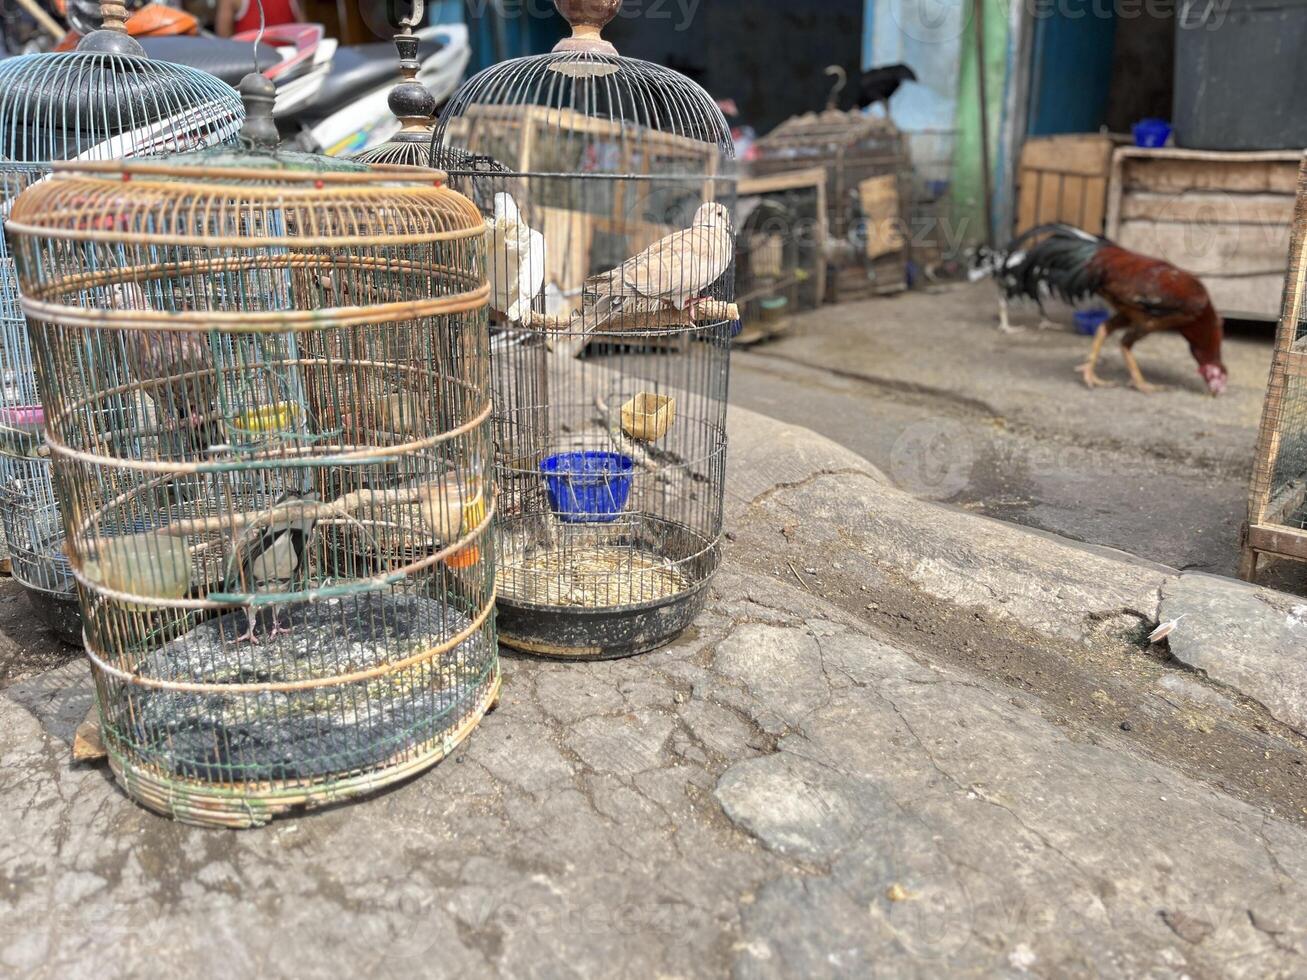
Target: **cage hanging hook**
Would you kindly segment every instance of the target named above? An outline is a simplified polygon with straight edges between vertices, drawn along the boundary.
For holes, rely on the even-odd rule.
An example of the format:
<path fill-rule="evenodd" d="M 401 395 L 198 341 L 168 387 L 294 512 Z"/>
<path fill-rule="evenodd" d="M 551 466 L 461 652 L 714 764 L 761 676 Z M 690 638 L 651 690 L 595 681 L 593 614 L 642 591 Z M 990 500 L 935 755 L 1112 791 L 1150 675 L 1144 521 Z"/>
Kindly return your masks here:
<path fill-rule="evenodd" d="M 266 26 L 264 5 L 262 0 L 256 0 L 259 16 L 259 27 L 255 38 L 252 44 L 253 64 L 253 72 L 259 73 L 258 52 L 258 47 L 264 36 Z"/>
<path fill-rule="evenodd" d="M 828 97 L 827 108 L 831 110 L 838 108 L 838 99 L 840 95 L 848 85 L 848 73 L 844 67 L 837 65 L 830 65 L 825 70 L 825 75 L 837 78 Z"/>

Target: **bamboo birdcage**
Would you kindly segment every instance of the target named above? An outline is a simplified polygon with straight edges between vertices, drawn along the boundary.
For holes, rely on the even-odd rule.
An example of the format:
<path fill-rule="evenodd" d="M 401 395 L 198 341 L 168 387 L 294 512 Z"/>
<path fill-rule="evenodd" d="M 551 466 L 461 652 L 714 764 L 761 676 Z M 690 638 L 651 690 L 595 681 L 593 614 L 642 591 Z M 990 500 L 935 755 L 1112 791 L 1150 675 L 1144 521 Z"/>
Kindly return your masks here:
<path fill-rule="evenodd" d="M 433 136 L 433 159 L 488 217 L 492 290 L 496 460 L 501 495 L 499 629 L 504 644 L 548 656 L 599 658 L 643 652 L 667 642 L 694 619 L 718 562 L 725 474 L 727 377 L 733 321 L 733 143 L 726 121 L 709 95 L 685 77 L 650 63 L 623 58 L 599 35 L 621 0 L 557 0 L 574 33 L 551 54 L 506 62 L 480 73 L 451 98 Z"/>
<path fill-rule="evenodd" d="M 74 52 L 29 55 L 0 61 L 0 190 L 4 212 L 24 188 L 48 175 L 53 161 L 71 159 L 98 160 L 201 148 L 234 139 L 244 114 L 236 90 L 207 74 L 164 62 L 150 61 L 123 29 L 121 5 L 105 4 L 105 29 L 87 35 Z M 74 580 L 69 572 L 48 457 L 41 438 L 42 418 L 26 324 L 20 310 L 13 264 L 0 241 L 0 504 L 0 524 L 11 547 L 13 573 L 35 608 L 64 640 L 81 643 Z"/>
<path fill-rule="evenodd" d="M 1282 309 L 1263 412 L 1250 489 L 1249 516 L 1244 532 L 1241 576 L 1249 581 L 1256 581 L 1263 558 L 1287 558 L 1307 562 L 1307 156 L 1300 167 L 1296 209 Z"/>
<path fill-rule="evenodd" d="M 825 111 L 793 117 L 757 141 L 751 173 L 759 178 L 819 166 L 827 171 L 826 199 L 831 240 L 827 248 L 829 268 L 826 278 L 827 301 L 840 302 L 900 291 L 906 287 L 907 245 L 900 231 L 907 213 L 912 165 L 906 140 L 891 120 L 857 111 L 842 111 L 831 105 Z"/>
<path fill-rule="evenodd" d="M 207 151 L 164 160 L 65 164 L 15 202 L 10 225 L 46 412 L 47 431 L 111 765 L 128 794 L 155 810 L 195 823 L 248 827 L 294 807 L 338 801 L 394 782 L 434 764 L 465 736 L 498 696 L 499 672 L 493 624 L 494 560 L 488 532 L 494 512 L 483 220 L 473 206 L 425 169 L 371 170 L 353 163 L 251 147 L 242 152 Z M 271 83 L 251 75 L 241 84 L 251 108 L 244 133 L 273 139 Z"/>

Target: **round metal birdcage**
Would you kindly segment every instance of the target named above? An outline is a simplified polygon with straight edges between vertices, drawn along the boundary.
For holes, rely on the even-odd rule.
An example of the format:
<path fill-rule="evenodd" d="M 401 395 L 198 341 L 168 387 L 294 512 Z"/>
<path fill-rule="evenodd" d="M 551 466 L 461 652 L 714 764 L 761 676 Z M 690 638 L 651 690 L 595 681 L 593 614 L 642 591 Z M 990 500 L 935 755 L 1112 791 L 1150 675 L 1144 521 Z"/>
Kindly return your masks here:
<path fill-rule="evenodd" d="M 0 193 L 5 214 L 20 191 L 47 176 L 54 160 L 99 160 L 183 151 L 234 140 L 243 119 L 242 103 L 233 87 L 194 69 L 148 59 L 122 28 L 121 6 L 105 3 L 106 29 L 87 35 L 74 52 L 37 54 L 0 61 Z M 67 562 L 48 455 L 41 436 L 43 421 L 26 324 L 20 310 L 12 260 L 0 241 L 0 523 L 10 548 L 13 574 L 37 610 L 62 638 L 74 644 L 82 641 L 74 584 Z"/>
<path fill-rule="evenodd" d="M 229 826 L 257 825 L 293 807 L 338 801 L 409 777 L 450 753 L 498 697 L 499 671 L 494 627 L 493 482 L 484 224 L 475 207 L 427 169 L 373 169 L 329 158 L 254 149 L 212 150 L 160 160 L 65 164 L 14 202 L 9 228 L 32 334 L 51 452 L 111 766 L 128 793 L 151 808 L 189 822 Z M 241 84 L 257 89 L 244 133 L 271 135 L 271 93 L 259 75 Z"/>
<path fill-rule="evenodd" d="M 413 29 L 422 21 L 424 6 L 422 0 L 413 0 L 407 15 L 398 22 L 399 33 L 394 38 L 399 57 L 399 63 L 402 79 L 392 90 L 388 98 L 388 107 L 401 124 L 401 129 L 386 141 L 355 154 L 350 158 L 359 163 L 426 167 L 429 163 L 431 134 L 434 125 L 437 106 L 435 97 L 417 78 L 421 64 L 418 57 L 419 43 Z"/>
<path fill-rule="evenodd" d="M 669 641 L 695 618 L 719 560 L 726 459 L 726 405 L 730 342 L 735 328 L 732 136 L 713 98 L 691 80 L 653 64 L 621 57 L 600 34 L 621 0 L 557 0 L 574 31 L 551 54 L 498 64 L 468 81 L 446 106 L 433 135 L 431 164 L 450 173 L 452 185 L 474 200 L 487 216 L 491 290 L 496 462 L 501 496 L 499 626 L 502 643 L 543 656 L 607 659 L 647 651 Z"/>

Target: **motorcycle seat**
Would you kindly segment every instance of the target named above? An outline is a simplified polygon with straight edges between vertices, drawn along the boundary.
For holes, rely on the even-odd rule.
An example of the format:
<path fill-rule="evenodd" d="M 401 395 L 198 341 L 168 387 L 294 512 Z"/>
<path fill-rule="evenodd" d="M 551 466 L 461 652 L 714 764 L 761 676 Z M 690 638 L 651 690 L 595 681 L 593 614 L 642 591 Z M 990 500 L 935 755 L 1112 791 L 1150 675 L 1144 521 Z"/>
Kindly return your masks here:
<path fill-rule="evenodd" d="M 253 44 L 213 37 L 181 36 L 138 38 L 152 60 L 166 61 L 190 67 L 213 75 L 225 82 L 234 86 L 246 75 L 255 70 Z M 281 62 L 281 55 L 268 44 L 258 45 L 258 71 L 263 72 Z"/>
<path fill-rule="evenodd" d="M 312 104 L 316 107 L 342 107 L 363 95 L 389 82 L 397 82 L 400 77 L 397 54 L 393 43 L 378 43 L 337 47 L 331 68 Z M 442 49 L 443 43 L 436 39 L 426 39 L 419 42 L 418 59 L 420 63 L 436 54 Z"/>

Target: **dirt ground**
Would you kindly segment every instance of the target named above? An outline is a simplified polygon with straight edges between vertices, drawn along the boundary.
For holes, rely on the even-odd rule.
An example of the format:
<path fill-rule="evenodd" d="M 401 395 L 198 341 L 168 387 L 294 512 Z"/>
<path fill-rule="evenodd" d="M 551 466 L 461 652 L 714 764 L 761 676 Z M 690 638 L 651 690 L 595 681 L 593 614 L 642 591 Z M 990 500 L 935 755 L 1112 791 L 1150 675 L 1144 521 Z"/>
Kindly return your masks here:
<path fill-rule="evenodd" d="M 981 282 L 908 293 L 892 298 L 826 307 L 796 319 L 792 333 L 734 356 L 731 382 L 733 403 L 822 433 L 872 461 L 905 490 L 992 517 L 1119 549 L 1184 570 L 1235 575 L 1239 535 L 1246 513 L 1249 476 L 1272 349 L 1270 332 L 1230 336 L 1224 355 L 1232 380 L 1225 398 L 1208 398 L 1182 337 L 1151 337 L 1136 348 L 1146 377 L 1167 389 L 1147 396 L 1125 387 L 1089 392 L 1072 371 L 1088 354 L 1089 340 L 1071 331 L 1069 311 L 1053 311 L 1063 329 L 1039 330 L 1036 310 L 1014 308 L 1014 322 L 1028 329 L 1007 337 L 996 330 L 995 286 Z M 1305 568 L 1284 565 L 1272 569 L 1264 584 L 1307 593 Z M 1114 341 L 1105 351 L 1100 375 L 1124 384 L 1126 374 Z"/>

